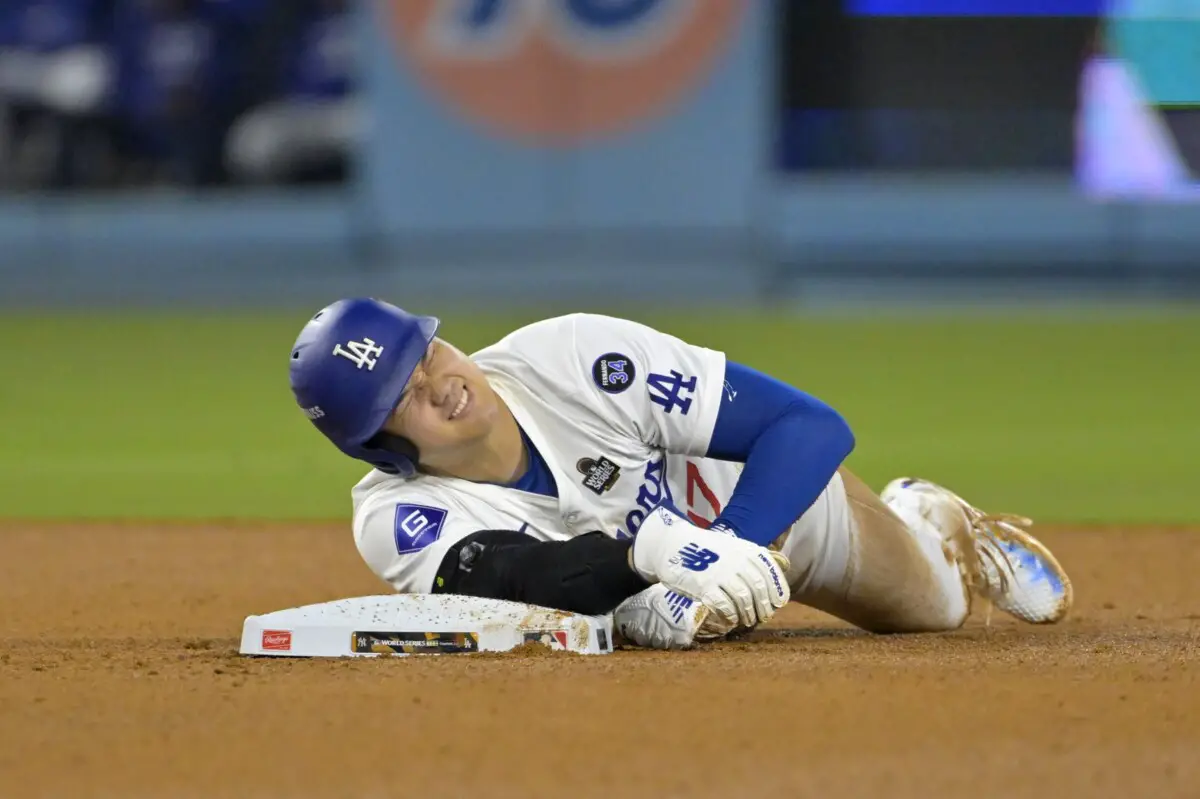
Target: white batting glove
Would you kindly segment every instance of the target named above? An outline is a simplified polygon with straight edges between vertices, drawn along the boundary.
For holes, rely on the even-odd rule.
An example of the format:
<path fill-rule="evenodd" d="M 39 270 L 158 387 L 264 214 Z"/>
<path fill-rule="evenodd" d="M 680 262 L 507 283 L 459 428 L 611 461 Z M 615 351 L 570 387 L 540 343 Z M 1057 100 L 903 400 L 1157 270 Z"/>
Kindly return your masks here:
<path fill-rule="evenodd" d="M 696 642 L 707 643 L 715 641 L 734 633 L 743 633 L 751 631 L 756 628 L 730 623 L 714 614 L 710 613 L 693 636 Z M 780 552 L 773 550 L 768 551 L 782 574 L 786 575 L 790 565 L 789 559 Z"/>
<path fill-rule="evenodd" d="M 684 595 L 698 600 L 706 606 L 722 625 L 752 627 L 767 620 L 790 600 L 790 591 L 785 574 L 768 549 L 725 532 L 700 528 L 664 507 L 659 507 L 648 515 L 639 530 L 632 548 L 632 562 L 636 571 L 649 582 L 658 582 Z"/>
<path fill-rule="evenodd" d="M 693 648 L 699 629 L 709 615 L 709 611 L 701 602 L 669 589 L 665 585 L 658 583 L 628 598 L 617 607 L 613 614 L 614 628 L 627 642 L 642 647 L 665 650 L 680 650 Z"/>

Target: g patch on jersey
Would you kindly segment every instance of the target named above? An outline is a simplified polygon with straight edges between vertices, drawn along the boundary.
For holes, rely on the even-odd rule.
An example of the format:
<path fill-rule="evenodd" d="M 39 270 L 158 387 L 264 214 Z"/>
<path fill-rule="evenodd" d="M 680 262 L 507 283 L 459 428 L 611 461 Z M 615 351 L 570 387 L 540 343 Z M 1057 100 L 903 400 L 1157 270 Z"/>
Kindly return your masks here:
<path fill-rule="evenodd" d="M 598 459 L 582 458 L 576 464 L 578 471 L 584 475 L 583 485 L 598 495 L 602 494 L 612 488 L 619 478 L 621 468 L 606 457 L 602 456 Z"/>
<path fill-rule="evenodd" d="M 446 510 L 427 506 L 411 504 L 399 504 L 396 509 L 395 518 L 395 541 L 397 553 L 402 555 L 417 552 L 431 544 L 439 538 L 447 514 Z"/>
<path fill-rule="evenodd" d="M 620 393 L 628 389 L 632 384 L 636 375 L 636 371 L 632 361 L 629 357 L 618 353 L 608 353 L 599 357 L 594 363 L 592 369 L 593 380 L 600 389 L 608 393 L 615 394 Z"/>

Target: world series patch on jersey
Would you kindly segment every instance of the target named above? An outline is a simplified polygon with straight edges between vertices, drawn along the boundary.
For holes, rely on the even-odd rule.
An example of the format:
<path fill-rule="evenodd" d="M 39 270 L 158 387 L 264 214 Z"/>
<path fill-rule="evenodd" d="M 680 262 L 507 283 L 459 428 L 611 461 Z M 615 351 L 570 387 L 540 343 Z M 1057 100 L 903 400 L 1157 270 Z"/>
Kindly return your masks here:
<path fill-rule="evenodd" d="M 546 461 L 557 487 L 557 498 L 501 486 L 426 475 L 404 479 L 373 470 L 353 489 L 354 529 L 358 550 L 374 572 L 400 592 L 430 592 L 440 561 L 455 542 L 486 528 L 520 530 L 542 541 L 563 540 L 598 530 L 616 538 L 632 538 L 652 509 L 667 500 L 697 524 L 706 527 L 719 513 L 735 487 L 742 465 L 705 458 L 724 391 L 725 354 L 688 343 L 635 322 L 591 314 L 574 314 L 530 324 L 471 356 Z"/>

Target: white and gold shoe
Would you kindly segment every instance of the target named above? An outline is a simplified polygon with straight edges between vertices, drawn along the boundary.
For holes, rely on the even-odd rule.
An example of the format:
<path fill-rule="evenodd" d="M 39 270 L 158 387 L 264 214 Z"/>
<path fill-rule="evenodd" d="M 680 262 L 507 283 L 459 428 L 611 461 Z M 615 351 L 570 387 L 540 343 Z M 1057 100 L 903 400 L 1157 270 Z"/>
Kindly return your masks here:
<path fill-rule="evenodd" d="M 918 515 L 938 529 L 946 541 L 962 540 L 964 530 L 969 538 L 969 546 L 961 546 L 964 575 L 976 595 L 1018 619 L 1035 624 L 1057 623 L 1066 616 L 1073 603 L 1073 590 L 1069 577 L 1052 553 L 1026 529 L 1033 524 L 1029 518 L 1004 514 L 988 514 L 976 508 L 946 488 L 926 480 L 905 477 L 894 480 L 885 487 L 880 498 L 903 518 Z"/>

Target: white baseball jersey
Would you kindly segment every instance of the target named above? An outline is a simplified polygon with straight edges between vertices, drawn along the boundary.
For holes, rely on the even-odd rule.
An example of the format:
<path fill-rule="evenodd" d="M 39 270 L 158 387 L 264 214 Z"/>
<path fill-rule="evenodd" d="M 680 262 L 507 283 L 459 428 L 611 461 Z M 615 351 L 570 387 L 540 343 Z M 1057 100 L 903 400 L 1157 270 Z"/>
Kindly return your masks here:
<path fill-rule="evenodd" d="M 372 570 L 400 592 L 429 592 L 444 556 L 454 543 L 482 529 L 520 530 L 542 541 L 564 540 L 598 530 L 619 539 L 634 536 L 648 512 L 665 498 L 703 527 L 713 520 L 731 495 L 742 465 L 705 458 L 725 386 L 725 354 L 693 345 L 634 322 L 597 315 L 575 314 L 530 324 L 471 356 L 543 457 L 557 486 L 557 498 L 501 486 L 425 475 L 404 479 L 373 470 L 353 489 L 354 531 L 359 551 Z"/>

